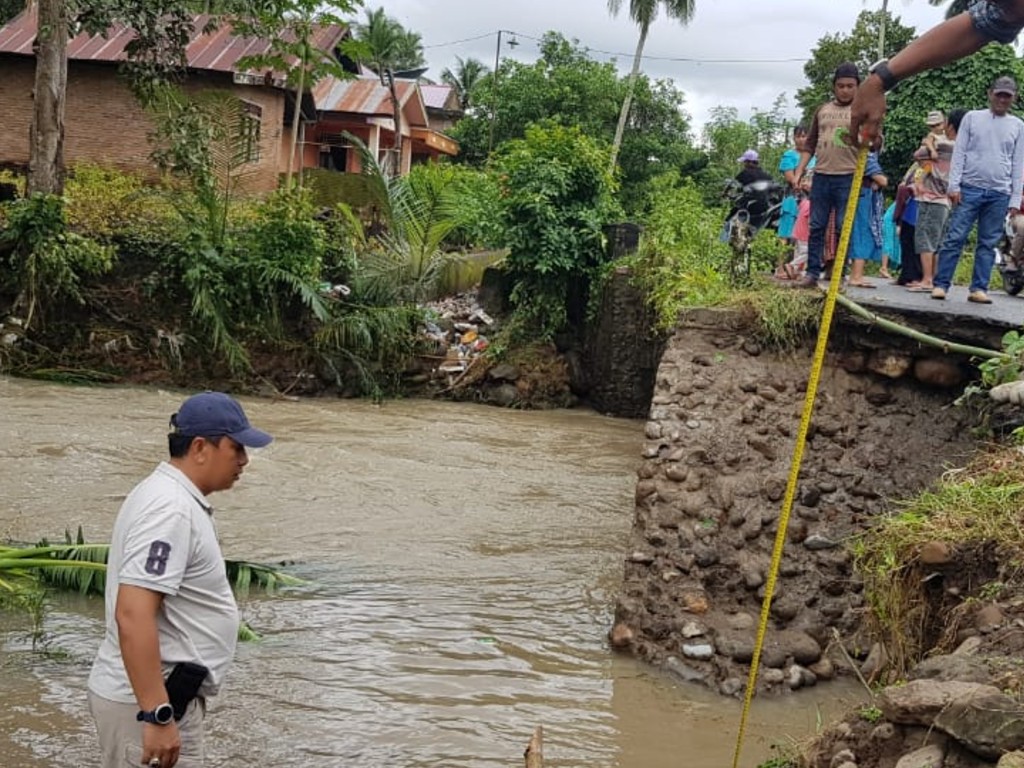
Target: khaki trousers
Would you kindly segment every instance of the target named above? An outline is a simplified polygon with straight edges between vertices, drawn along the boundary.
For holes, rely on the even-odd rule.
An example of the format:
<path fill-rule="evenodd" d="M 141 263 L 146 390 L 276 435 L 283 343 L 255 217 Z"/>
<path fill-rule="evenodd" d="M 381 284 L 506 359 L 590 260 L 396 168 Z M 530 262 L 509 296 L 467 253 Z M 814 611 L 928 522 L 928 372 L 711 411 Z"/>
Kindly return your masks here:
<path fill-rule="evenodd" d="M 101 754 L 100 768 L 138 768 L 145 765 L 142 759 L 142 740 L 143 724 L 135 719 L 139 709 L 135 703 L 128 704 L 111 701 L 88 691 L 89 706 L 96 724 Z M 182 719 L 177 723 L 181 738 L 181 752 L 175 768 L 202 768 L 204 757 L 204 732 L 205 702 L 197 698 L 190 703 Z"/>

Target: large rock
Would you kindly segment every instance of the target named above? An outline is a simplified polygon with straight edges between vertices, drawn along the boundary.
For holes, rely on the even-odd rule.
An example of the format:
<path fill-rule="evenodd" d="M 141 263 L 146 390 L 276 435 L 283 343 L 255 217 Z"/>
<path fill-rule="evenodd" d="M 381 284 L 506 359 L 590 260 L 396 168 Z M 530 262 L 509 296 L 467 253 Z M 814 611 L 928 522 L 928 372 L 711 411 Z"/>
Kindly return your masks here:
<path fill-rule="evenodd" d="M 794 630 L 768 631 L 762 650 L 761 663 L 767 668 L 780 668 L 790 658 L 799 665 L 807 666 L 816 662 L 821 658 L 821 646 L 809 635 L 803 632 Z M 719 632 L 715 643 L 717 652 L 741 663 L 749 663 L 752 659 L 756 633 L 754 629 L 746 630 L 736 630 L 730 629 Z"/>
<path fill-rule="evenodd" d="M 912 752 L 902 756 L 897 762 L 895 768 L 942 768 L 945 755 L 945 750 L 939 744 L 932 744 L 917 749 Z"/>
<path fill-rule="evenodd" d="M 1024 748 L 1024 705 L 990 686 L 974 686 L 975 692 L 953 700 L 948 707 L 939 713 L 934 720 L 935 726 L 948 734 L 977 755 L 992 760 L 998 759 L 1004 753 Z"/>
<path fill-rule="evenodd" d="M 929 727 L 935 724 L 937 716 L 957 701 L 962 701 L 990 694 L 1000 695 L 998 689 L 991 686 L 954 681 L 946 682 L 931 680 L 914 680 L 903 686 L 889 687 L 882 691 L 878 698 L 878 705 L 886 719 L 896 723 Z"/>
<path fill-rule="evenodd" d="M 986 663 L 977 657 L 956 654 L 931 657 L 921 662 L 914 667 L 908 675 L 909 680 L 929 680 L 945 682 L 955 681 L 979 684 L 986 684 L 990 682 L 992 676 Z"/>

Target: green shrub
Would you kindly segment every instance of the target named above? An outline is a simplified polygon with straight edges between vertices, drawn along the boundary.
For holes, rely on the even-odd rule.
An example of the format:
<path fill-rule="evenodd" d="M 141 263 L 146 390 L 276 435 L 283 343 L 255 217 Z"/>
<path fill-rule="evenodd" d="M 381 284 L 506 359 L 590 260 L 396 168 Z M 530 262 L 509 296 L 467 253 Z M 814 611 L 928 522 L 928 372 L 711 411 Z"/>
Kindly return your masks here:
<path fill-rule="evenodd" d="M 445 241 L 446 247 L 467 249 L 472 248 L 488 249 L 501 247 L 504 243 L 504 232 L 500 214 L 501 198 L 498 178 L 494 174 L 464 166 L 441 163 L 428 163 L 414 166 L 406 180 L 419 194 L 439 198 L 442 189 L 450 189 L 455 206 L 455 224 Z"/>
<path fill-rule="evenodd" d="M 324 227 L 313 218 L 315 212 L 311 194 L 303 189 L 277 190 L 255 207 L 253 221 L 241 242 L 242 258 L 256 262 L 261 261 L 307 282 L 319 282 L 326 245 Z"/>
<path fill-rule="evenodd" d="M 573 293 L 595 276 L 604 259 L 601 228 L 617 212 L 613 198 L 614 183 L 607 170 L 607 151 L 577 129 L 542 123 L 527 128 L 525 139 L 511 141 L 503 146 L 495 164 L 501 180 L 502 218 L 509 254 L 504 264 L 512 282 L 511 299 L 521 332 L 536 340 L 548 340 L 568 323 L 567 309 Z"/>
<path fill-rule="evenodd" d="M 656 312 L 660 327 L 667 329 L 674 326 L 682 309 L 693 306 L 716 306 L 728 303 L 733 294 L 725 267 L 731 257 L 731 251 L 727 243 L 720 242 L 719 235 L 725 215 L 724 210 L 706 207 L 699 189 L 688 181 L 679 187 L 676 174 L 667 174 L 653 182 L 651 193 L 652 205 L 639 251 L 625 261 L 633 270 L 637 284 L 646 292 Z"/>
<path fill-rule="evenodd" d="M 156 232 L 166 233 L 173 225 L 176 213 L 166 196 L 155 194 L 140 176 L 115 169 L 91 164 L 79 164 L 74 167 L 68 178 L 65 189 L 68 224 L 82 234 L 103 241 L 110 241 L 120 234 L 131 233 L 137 236 L 143 233 Z"/>
<path fill-rule="evenodd" d="M 0 284 L 5 290 L 17 294 L 13 311 L 23 312 L 27 329 L 36 317 L 45 317 L 48 309 L 64 300 L 81 301 L 80 283 L 83 277 L 97 275 L 109 270 L 113 262 L 113 250 L 79 234 L 69 231 L 63 198 L 53 195 L 36 194 L 4 205 L 6 225 L 0 232 L 0 245 L 6 245 L 10 250 L 0 273 Z"/>

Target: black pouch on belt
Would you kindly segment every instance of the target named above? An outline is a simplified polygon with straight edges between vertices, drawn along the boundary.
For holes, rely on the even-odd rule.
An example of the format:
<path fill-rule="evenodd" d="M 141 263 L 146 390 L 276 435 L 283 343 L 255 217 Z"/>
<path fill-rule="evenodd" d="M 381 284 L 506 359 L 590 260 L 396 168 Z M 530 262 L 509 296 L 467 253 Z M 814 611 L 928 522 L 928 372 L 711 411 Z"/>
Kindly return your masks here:
<path fill-rule="evenodd" d="M 169 701 L 173 708 L 175 721 L 180 720 L 183 716 L 189 703 L 196 697 L 209 672 L 205 666 L 190 662 L 181 662 L 176 665 L 166 680 L 165 685 Z"/>

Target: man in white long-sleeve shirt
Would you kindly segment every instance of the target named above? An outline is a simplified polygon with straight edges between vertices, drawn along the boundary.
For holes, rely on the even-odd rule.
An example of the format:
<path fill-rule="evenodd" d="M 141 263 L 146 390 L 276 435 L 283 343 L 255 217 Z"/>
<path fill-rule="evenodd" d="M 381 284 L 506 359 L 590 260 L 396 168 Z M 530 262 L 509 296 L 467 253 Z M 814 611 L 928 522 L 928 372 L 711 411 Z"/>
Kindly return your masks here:
<path fill-rule="evenodd" d="M 1024 180 L 1024 122 L 1010 114 L 1010 107 L 1017 95 L 1017 84 L 1011 77 L 999 77 L 988 90 L 988 109 L 968 112 L 957 134 L 949 171 L 949 200 L 954 206 L 938 256 L 938 267 L 932 299 L 945 299 L 972 226 L 978 222 L 978 244 L 974 254 L 974 266 L 968 300 L 978 304 L 992 304 L 987 292 L 995 257 L 995 246 L 1001 236 L 1007 214 L 1019 215 L 1021 205 L 1021 185 Z"/>
<path fill-rule="evenodd" d="M 1024 171 L 1024 121 L 1009 114 L 1009 109 L 1017 94 L 1017 85 L 1012 78 L 1004 76 L 996 79 L 988 92 L 989 109 L 967 112 L 958 132 L 950 169 L 949 198 L 954 207 L 938 256 L 938 269 L 931 295 L 933 299 L 946 299 L 957 265 L 971 228 L 977 222 L 977 244 L 968 301 L 981 304 L 991 304 L 987 291 L 995 256 L 994 248 L 1002 235 L 1006 214 L 1016 215 L 1020 212 Z"/>

